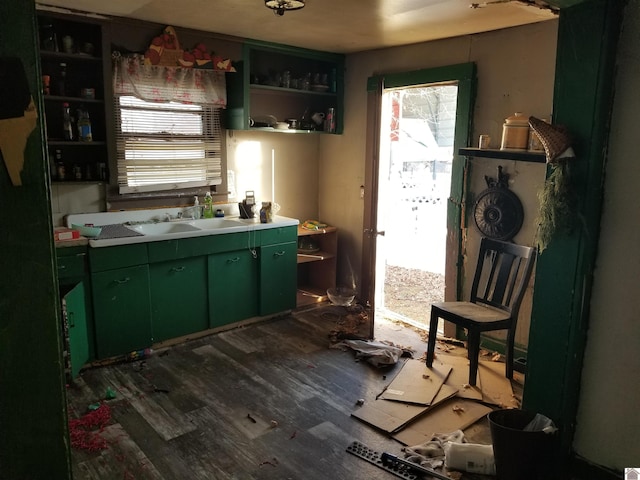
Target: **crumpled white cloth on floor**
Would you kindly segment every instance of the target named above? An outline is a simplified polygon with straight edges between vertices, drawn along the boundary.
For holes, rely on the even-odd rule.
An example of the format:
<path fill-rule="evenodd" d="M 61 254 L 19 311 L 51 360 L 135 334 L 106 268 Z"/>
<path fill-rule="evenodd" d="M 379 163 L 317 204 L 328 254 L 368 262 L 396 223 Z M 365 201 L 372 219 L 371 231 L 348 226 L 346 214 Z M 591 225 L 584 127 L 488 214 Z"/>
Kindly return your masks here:
<path fill-rule="evenodd" d="M 387 343 L 375 341 L 351 340 L 344 340 L 331 346 L 331 348 L 336 348 L 347 347 L 356 351 L 356 358 L 362 358 L 371 364 L 377 367 L 381 367 L 396 364 L 403 354 L 403 349 Z"/>
<path fill-rule="evenodd" d="M 452 442 L 461 443 L 466 442 L 462 429 L 453 432 L 444 434 L 435 434 L 430 441 L 414 446 L 403 448 L 405 459 L 425 467 L 435 469 L 444 466 L 445 452 L 444 447 L 447 442 Z"/>

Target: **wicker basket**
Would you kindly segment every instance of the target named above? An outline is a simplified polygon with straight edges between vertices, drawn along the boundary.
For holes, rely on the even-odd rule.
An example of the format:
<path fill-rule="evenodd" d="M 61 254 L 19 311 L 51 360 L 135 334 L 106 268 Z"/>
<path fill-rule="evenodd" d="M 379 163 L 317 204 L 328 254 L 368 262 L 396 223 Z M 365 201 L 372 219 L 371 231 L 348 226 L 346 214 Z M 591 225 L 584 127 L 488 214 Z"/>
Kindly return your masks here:
<path fill-rule="evenodd" d="M 546 155 L 547 163 L 552 163 L 564 152 L 571 147 L 571 138 L 565 126 L 552 125 L 532 116 L 529 119 L 529 124 L 533 130 L 538 136 L 544 148 Z"/>

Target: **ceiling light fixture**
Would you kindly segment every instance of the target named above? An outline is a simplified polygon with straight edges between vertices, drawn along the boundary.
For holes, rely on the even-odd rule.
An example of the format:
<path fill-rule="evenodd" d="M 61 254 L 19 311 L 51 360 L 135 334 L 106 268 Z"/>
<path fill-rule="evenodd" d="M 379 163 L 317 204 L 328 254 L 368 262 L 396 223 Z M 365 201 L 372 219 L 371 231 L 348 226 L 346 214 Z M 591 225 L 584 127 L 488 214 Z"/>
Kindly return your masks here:
<path fill-rule="evenodd" d="M 302 9 L 305 5 L 305 0 L 264 0 L 266 7 L 273 10 L 276 15 L 280 16 L 284 15 L 285 11 L 289 11 Z"/>

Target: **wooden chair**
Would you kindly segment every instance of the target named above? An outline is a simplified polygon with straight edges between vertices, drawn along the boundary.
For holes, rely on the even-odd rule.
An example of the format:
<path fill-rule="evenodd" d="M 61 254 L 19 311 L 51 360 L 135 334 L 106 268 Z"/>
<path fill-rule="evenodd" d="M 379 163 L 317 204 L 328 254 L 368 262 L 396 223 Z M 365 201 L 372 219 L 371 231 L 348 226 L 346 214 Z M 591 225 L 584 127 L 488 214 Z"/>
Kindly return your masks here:
<path fill-rule="evenodd" d="M 508 330 L 506 350 L 506 378 L 513 378 L 513 361 L 515 332 L 520 305 L 531 275 L 535 258 L 535 248 L 523 246 L 487 238 L 482 238 L 481 245 L 469 301 L 441 302 L 432 304 L 431 311 L 426 363 L 428 367 L 432 366 L 435 354 L 436 337 L 439 317 L 468 330 L 468 357 L 470 361 L 469 384 L 476 385 L 480 345 L 480 334 L 487 331 L 500 330 Z"/>

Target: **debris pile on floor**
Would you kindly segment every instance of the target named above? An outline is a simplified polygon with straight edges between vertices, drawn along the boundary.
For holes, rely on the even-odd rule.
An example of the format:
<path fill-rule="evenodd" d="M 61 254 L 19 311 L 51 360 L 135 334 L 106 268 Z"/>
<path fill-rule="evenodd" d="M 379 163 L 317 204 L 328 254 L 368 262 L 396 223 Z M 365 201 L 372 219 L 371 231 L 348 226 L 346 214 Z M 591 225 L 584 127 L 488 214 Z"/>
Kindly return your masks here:
<path fill-rule="evenodd" d="M 434 362 L 432 368 L 428 368 L 423 360 L 407 359 L 394 377 L 372 401 L 358 402 L 352 416 L 385 432 L 405 446 L 403 450 L 406 458 L 413 462 L 428 468 L 440 468 L 444 466 L 454 470 L 472 471 L 462 462 L 456 462 L 455 458 L 472 456 L 476 459 L 473 473 L 493 472 L 492 455 L 486 456 L 491 446 L 467 443 L 462 431 L 484 417 L 495 408 L 519 408 L 518 402 L 514 395 L 510 380 L 504 376 L 504 363 L 480 360 L 476 387 L 468 384 L 469 361 L 465 356 L 441 354 Z M 447 458 L 445 446 L 452 442 L 462 444 L 454 446 Z"/>
<path fill-rule="evenodd" d="M 69 428 L 71 444 L 73 448 L 91 451 L 97 451 L 107 449 L 107 441 L 100 435 L 111 419 L 111 408 L 106 404 L 102 403 L 95 409 L 90 411 L 79 419 L 69 419 Z"/>

